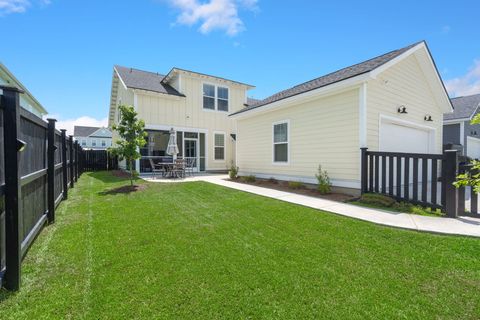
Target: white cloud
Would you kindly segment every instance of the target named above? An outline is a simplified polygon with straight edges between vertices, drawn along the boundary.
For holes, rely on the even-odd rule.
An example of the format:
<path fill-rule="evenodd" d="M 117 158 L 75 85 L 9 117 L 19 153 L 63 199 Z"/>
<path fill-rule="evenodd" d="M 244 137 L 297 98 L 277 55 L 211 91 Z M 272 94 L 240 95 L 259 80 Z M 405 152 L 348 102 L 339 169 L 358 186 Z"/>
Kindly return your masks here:
<path fill-rule="evenodd" d="M 171 5 L 181 11 L 175 23 L 191 26 L 200 23 L 199 32 L 206 34 L 214 30 L 224 30 L 228 35 L 233 36 L 245 30 L 244 24 L 239 15 L 239 9 L 246 9 L 254 12 L 258 12 L 257 0 L 211 0 L 206 2 L 202 2 L 198 0 L 168 0 Z"/>
<path fill-rule="evenodd" d="M 82 116 L 78 118 L 74 119 L 61 119 L 61 117 L 57 115 L 51 114 L 53 115 L 48 115 L 44 117 L 45 119 L 50 118 L 57 119 L 56 126 L 57 129 L 67 129 L 67 135 L 73 135 L 75 125 L 80 126 L 103 127 L 107 127 L 108 123 L 108 118 L 98 119 L 93 118 L 88 116 Z"/>
<path fill-rule="evenodd" d="M 5 14 L 16 13 L 21 13 L 25 12 L 28 8 L 32 6 L 32 2 L 31 0 L 0 0 L 0 16 Z M 36 0 L 32 1 L 35 2 L 43 6 L 49 5 L 51 2 L 51 0 Z"/>
<path fill-rule="evenodd" d="M 447 90 L 451 96 L 462 96 L 476 94 L 480 94 L 480 59 L 474 61 L 474 64 L 465 75 L 455 78 L 446 81 L 445 83 Z"/>

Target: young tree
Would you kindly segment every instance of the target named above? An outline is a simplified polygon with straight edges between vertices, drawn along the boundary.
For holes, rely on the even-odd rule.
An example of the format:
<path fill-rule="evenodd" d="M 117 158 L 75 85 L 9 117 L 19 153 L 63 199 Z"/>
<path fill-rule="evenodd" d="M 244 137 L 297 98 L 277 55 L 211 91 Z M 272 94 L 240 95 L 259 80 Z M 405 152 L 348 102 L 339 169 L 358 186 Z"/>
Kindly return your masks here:
<path fill-rule="evenodd" d="M 145 125 L 143 120 L 139 120 L 133 106 L 121 105 L 120 104 L 119 109 L 121 121 L 117 124 L 113 126 L 113 130 L 117 131 L 121 139 L 115 142 L 115 146 L 109 148 L 109 151 L 118 156 L 120 160 L 126 160 L 129 166 L 131 187 L 133 185 L 133 180 L 134 176 L 133 167 L 133 161 L 139 159 L 141 156 L 138 150 L 146 144 L 145 138 L 147 134 L 144 130 Z"/>
<path fill-rule="evenodd" d="M 480 193 L 480 161 L 472 160 L 471 163 L 471 169 L 467 172 L 463 174 L 458 175 L 457 180 L 454 184 L 457 188 L 464 186 L 471 186 L 475 193 Z M 480 124 L 480 113 L 474 116 L 470 124 Z"/>

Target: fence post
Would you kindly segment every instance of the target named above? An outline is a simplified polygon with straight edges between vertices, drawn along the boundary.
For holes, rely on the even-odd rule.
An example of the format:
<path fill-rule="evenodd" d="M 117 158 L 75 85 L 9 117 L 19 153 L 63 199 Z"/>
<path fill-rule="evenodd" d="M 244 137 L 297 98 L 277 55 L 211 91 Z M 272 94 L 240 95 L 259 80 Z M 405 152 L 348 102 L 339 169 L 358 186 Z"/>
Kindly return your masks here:
<path fill-rule="evenodd" d="M 443 160 L 444 171 L 443 169 L 444 175 L 443 179 L 445 194 L 445 211 L 448 217 L 455 218 L 458 216 L 458 190 L 453 184 L 456 180 L 457 173 L 458 167 L 458 163 L 457 150 L 445 150 L 444 155 L 444 162 Z"/>
<path fill-rule="evenodd" d="M 70 169 L 69 167 L 70 173 L 70 187 L 73 188 L 74 186 L 74 159 L 73 140 L 73 136 L 71 135 L 69 135 L 69 139 L 70 163 Z"/>
<path fill-rule="evenodd" d="M 47 142 L 47 186 L 48 184 L 47 191 L 48 214 L 47 215 L 49 223 L 53 223 L 55 219 L 55 152 L 56 148 L 55 143 L 55 119 L 47 119 L 48 123 Z"/>
<path fill-rule="evenodd" d="M 61 129 L 61 133 L 62 151 L 62 172 L 63 178 L 63 198 L 65 201 L 68 197 L 68 171 L 67 152 L 66 131 L 66 129 Z"/>
<path fill-rule="evenodd" d="M 22 216 L 22 207 L 20 204 L 21 197 L 20 170 L 20 153 L 25 146 L 24 142 L 18 139 L 20 132 L 20 93 L 24 92 L 16 88 L 10 87 L 0 86 L 3 91 L 2 100 L 4 123 L 4 156 L 5 188 L 5 247 L 6 251 L 5 260 L 5 287 L 9 290 L 17 291 L 20 287 L 21 267 L 21 244 L 20 223 Z"/>
<path fill-rule="evenodd" d="M 368 148 L 362 146 L 361 151 L 361 192 L 362 194 L 367 192 L 367 185 L 368 167 L 368 157 L 367 152 Z"/>
<path fill-rule="evenodd" d="M 75 161 L 74 166 L 74 179 L 76 183 L 78 180 L 78 141 L 74 141 L 74 157 Z"/>

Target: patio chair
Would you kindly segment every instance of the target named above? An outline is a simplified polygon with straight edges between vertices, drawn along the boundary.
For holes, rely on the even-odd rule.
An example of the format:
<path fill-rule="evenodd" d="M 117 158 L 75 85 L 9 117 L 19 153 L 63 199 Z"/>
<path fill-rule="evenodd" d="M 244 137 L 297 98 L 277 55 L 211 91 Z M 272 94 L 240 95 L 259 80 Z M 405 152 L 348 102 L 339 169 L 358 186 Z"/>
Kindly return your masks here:
<path fill-rule="evenodd" d="M 174 178 L 180 177 L 181 178 L 185 177 L 185 160 L 183 159 L 177 159 L 174 164 L 171 173 Z"/>
<path fill-rule="evenodd" d="M 153 178 L 156 179 L 157 173 L 161 173 L 162 176 L 166 175 L 165 174 L 165 169 L 157 164 L 157 165 L 154 163 L 152 159 L 149 159 L 150 164 L 152 172 Z"/>
<path fill-rule="evenodd" d="M 191 176 L 193 176 L 194 172 L 194 170 L 196 159 L 194 158 L 187 158 L 186 160 L 185 169 L 185 173 Z"/>

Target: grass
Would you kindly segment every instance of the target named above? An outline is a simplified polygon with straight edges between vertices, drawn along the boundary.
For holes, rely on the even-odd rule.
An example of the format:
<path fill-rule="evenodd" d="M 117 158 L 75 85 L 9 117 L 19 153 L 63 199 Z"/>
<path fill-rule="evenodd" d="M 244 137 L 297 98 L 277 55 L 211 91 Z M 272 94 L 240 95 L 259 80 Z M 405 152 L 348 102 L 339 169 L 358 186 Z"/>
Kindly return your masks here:
<path fill-rule="evenodd" d="M 128 183 L 124 180 L 103 172 L 83 175 L 57 212 L 57 222 L 43 231 L 28 254 L 23 265 L 23 289 L 15 294 L 0 292 L 1 319 L 157 319 L 166 318 L 189 319 L 316 319 L 320 318 L 359 319 L 405 318 L 420 319 L 478 319 L 480 315 L 480 240 L 474 238 L 436 235 L 383 227 L 307 208 L 200 182 L 176 184 L 150 184 L 136 192 L 126 193 L 110 192 L 115 188 Z"/>

